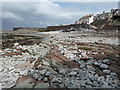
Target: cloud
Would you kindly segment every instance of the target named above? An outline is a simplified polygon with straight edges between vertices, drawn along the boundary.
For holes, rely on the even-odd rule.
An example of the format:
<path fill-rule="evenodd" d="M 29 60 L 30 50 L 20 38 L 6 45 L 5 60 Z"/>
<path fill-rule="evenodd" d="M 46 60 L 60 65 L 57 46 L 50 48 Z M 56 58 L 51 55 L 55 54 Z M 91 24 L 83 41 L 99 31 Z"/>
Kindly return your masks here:
<path fill-rule="evenodd" d="M 2 23 L 3 29 L 12 29 L 13 27 L 22 26 L 40 27 L 45 27 L 49 25 L 69 24 L 73 23 L 84 15 L 89 14 L 95 14 L 100 13 L 104 10 L 110 10 L 112 8 L 117 7 L 116 4 L 118 3 L 86 3 L 68 2 L 54 2 L 47 1 L 43 2 L 6 2 L 2 3 Z"/>
<path fill-rule="evenodd" d="M 6 11 L 2 13 L 2 18 L 5 19 L 14 19 L 18 20 L 22 20 L 24 19 L 14 13 L 7 11 Z"/>
<path fill-rule="evenodd" d="M 120 0 L 50 0 L 52 2 L 118 2 Z M 47 2 L 48 0 L 2 0 L 2 2 Z"/>

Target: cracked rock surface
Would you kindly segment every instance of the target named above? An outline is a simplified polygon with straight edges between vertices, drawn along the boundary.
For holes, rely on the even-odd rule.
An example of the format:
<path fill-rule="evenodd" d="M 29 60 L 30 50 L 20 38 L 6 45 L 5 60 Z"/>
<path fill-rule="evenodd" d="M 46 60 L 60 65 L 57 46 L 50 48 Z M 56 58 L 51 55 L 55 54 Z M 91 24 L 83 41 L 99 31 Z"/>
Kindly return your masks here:
<path fill-rule="evenodd" d="M 113 65 L 113 60 L 109 59 L 105 56 L 102 60 L 103 57 L 99 57 L 97 56 L 108 54 L 108 49 L 110 53 L 110 49 L 105 47 L 104 43 L 111 44 L 116 43 L 116 41 L 112 42 L 111 43 L 112 38 L 98 37 L 96 37 L 96 39 L 84 37 L 82 37 L 82 35 L 67 33 L 57 34 L 57 35 L 53 33 L 49 36 L 47 40 L 42 43 L 31 45 L 22 45 L 14 46 L 10 48 L 2 49 L 0 51 L 0 88 L 52 88 L 82 88 L 119 88 L 120 86 L 120 79 L 117 72 L 116 71 L 116 66 Z M 96 41 L 97 43 L 101 39 L 103 40 L 102 44 L 95 44 Z M 115 60 L 114 63 L 116 62 Z M 114 71 L 113 69 L 114 66 Z"/>

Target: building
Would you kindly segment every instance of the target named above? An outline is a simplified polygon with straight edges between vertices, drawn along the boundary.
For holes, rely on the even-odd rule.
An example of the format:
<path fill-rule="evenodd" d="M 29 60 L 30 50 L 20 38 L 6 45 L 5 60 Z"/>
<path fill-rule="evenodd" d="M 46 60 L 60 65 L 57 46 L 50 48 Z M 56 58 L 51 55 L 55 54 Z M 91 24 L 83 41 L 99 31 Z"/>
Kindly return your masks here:
<path fill-rule="evenodd" d="M 94 20 L 102 20 L 108 18 L 112 18 L 114 14 L 115 15 L 116 15 L 120 14 L 120 9 L 111 9 L 111 12 L 105 12 L 104 10 L 102 14 L 97 14 L 94 18 Z"/>
<path fill-rule="evenodd" d="M 80 18 L 77 22 L 76 20 L 75 24 L 80 24 L 84 23 L 91 24 L 94 20 L 94 15 L 92 14 L 93 15 L 88 14 L 90 15 L 82 16 L 82 18 Z"/>

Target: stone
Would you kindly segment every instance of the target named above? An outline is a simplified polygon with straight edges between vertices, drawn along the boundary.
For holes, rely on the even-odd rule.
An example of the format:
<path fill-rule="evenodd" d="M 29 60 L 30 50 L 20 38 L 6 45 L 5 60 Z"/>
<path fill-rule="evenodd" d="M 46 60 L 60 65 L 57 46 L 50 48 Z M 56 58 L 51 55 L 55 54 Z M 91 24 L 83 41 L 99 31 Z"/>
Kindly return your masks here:
<path fill-rule="evenodd" d="M 69 75 L 74 76 L 78 73 L 75 71 L 73 71 L 69 73 Z"/>
<path fill-rule="evenodd" d="M 95 52 L 92 52 L 93 55 L 97 55 L 99 53 Z"/>
<path fill-rule="evenodd" d="M 84 80 L 81 80 L 81 83 L 80 83 L 82 87 L 86 85 L 85 84 Z"/>
<path fill-rule="evenodd" d="M 46 83 L 48 80 L 48 78 L 45 77 L 44 80 Z"/>
<path fill-rule="evenodd" d="M 100 68 L 104 69 L 108 69 L 109 66 L 105 64 L 101 64 L 100 67 Z"/>
<path fill-rule="evenodd" d="M 42 80 L 43 78 L 43 76 L 39 76 L 38 81 Z"/>
<path fill-rule="evenodd" d="M 45 75 L 46 71 L 47 70 L 42 70 L 40 71 L 41 75 Z"/>
<path fill-rule="evenodd" d="M 110 75 L 106 75 L 106 82 L 111 85 L 112 85 L 113 81 L 113 80 Z"/>
<path fill-rule="evenodd" d="M 105 81 L 105 80 L 104 76 L 100 76 L 97 80 L 97 82 L 103 84 L 101 83 Z"/>
<path fill-rule="evenodd" d="M 87 56 L 86 53 L 86 52 L 82 52 L 81 54 L 84 58 L 85 57 Z"/>
<path fill-rule="evenodd" d="M 66 75 L 67 71 L 66 69 L 62 69 L 58 71 L 60 72 L 59 73 L 63 75 Z"/>
<path fill-rule="evenodd" d="M 7 87 L 5 88 L 11 88 L 17 84 L 13 81 L 8 81 L 6 84 Z"/>
<path fill-rule="evenodd" d="M 99 78 L 98 74 L 95 74 L 94 78 L 95 76 L 95 80 L 97 80 Z"/>
<path fill-rule="evenodd" d="M 81 59 L 77 57 L 73 60 L 76 62 L 77 62 Z"/>
<path fill-rule="evenodd" d="M 20 71 L 20 75 L 23 76 L 27 76 L 28 75 L 28 71 L 26 70 L 22 70 L 24 71 Z"/>
<path fill-rule="evenodd" d="M 31 78 L 29 79 L 27 79 L 24 81 L 30 83 L 33 82 Z"/>
<path fill-rule="evenodd" d="M 108 74 L 110 74 L 110 70 L 103 70 L 103 73 Z"/>
<path fill-rule="evenodd" d="M 118 79 L 117 74 L 112 72 L 111 71 L 110 75 L 112 78 L 113 79 Z"/>
<path fill-rule="evenodd" d="M 85 68 L 85 63 L 82 63 L 80 66 L 81 70 L 83 68 Z"/>
<path fill-rule="evenodd" d="M 49 70 L 48 73 L 47 71 L 45 75 L 46 77 L 50 75 L 50 74 Z"/>
<path fill-rule="evenodd" d="M 93 81 L 93 86 L 95 87 L 99 87 L 100 85 L 95 81 Z"/>
<path fill-rule="evenodd" d="M 92 88 L 92 86 L 90 85 L 85 85 L 86 88 Z"/>
<path fill-rule="evenodd" d="M 73 88 L 77 88 L 77 86 L 78 85 L 74 84 L 70 87 Z"/>
<path fill-rule="evenodd" d="M 46 61 L 44 59 L 43 64 L 43 65 L 48 66 L 50 66 L 50 64 Z"/>
<path fill-rule="evenodd" d="M 107 82 L 103 82 L 103 85 L 99 86 L 102 88 L 110 88 L 110 87 Z"/>
<path fill-rule="evenodd" d="M 95 60 L 94 64 L 100 66 L 100 64 L 96 61 Z"/>
<path fill-rule="evenodd" d="M 36 73 L 32 75 L 34 76 L 33 77 L 36 79 L 40 78 L 38 77 L 40 76 Z"/>
<path fill-rule="evenodd" d="M 94 71 L 94 67 L 89 65 L 86 66 L 88 70 L 93 71 Z"/>
<path fill-rule="evenodd" d="M 19 83 L 18 86 L 17 84 L 15 88 L 33 88 L 33 85 L 25 81 L 26 82 Z"/>
<path fill-rule="evenodd" d="M 113 83 L 116 85 L 120 85 L 120 81 L 116 79 L 117 80 L 113 80 Z"/>
<path fill-rule="evenodd" d="M 91 85 L 92 85 L 92 83 L 88 78 L 86 81 L 86 84 Z"/>
<path fill-rule="evenodd" d="M 37 84 L 34 88 L 49 88 L 49 84 L 47 83 L 41 83 Z"/>
<path fill-rule="evenodd" d="M 105 63 L 109 62 L 109 59 L 105 59 L 104 58 L 103 63 Z"/>
<path fill-rule="evenodd" d="M 62 78 L 58 77 L 60 78 L 54 77 L 51 82 L 54 83 L 62 83 Z"/>
<path fill-rule="evenodd" d="M 94 81 L 95 79 L 95 78 L 92 74 L 88 73 L 90 74 L 88 76 L 90 80 Z"/>
<path fill-rule="evenodd" d="M 48 68 L 47 68 L 51 74 L 55 75 L 59 75 L 58 74 L 55 70 L 50 67 Z"/>
<path fill-rule="evenodd" d="M 14 43 L 14 46 L 19 46 L 19 43 Z"/>

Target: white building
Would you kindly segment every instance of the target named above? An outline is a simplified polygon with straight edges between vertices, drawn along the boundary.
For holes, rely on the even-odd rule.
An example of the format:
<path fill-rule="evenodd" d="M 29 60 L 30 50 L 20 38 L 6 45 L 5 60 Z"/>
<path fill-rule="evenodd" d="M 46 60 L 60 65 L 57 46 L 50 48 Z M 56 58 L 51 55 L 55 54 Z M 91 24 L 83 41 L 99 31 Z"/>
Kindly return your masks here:
<path fill-rule="evenodd" d="M 88 16 L 88 24 L 91 24 L 94 20 L 94 16 L 92 14 L 89 18 Z"/>
<path fill-rule="evenodd" d="M 77 22 L 76 20 L 75 24 L 79 24 L 84 23 L 91 24 L 94 20 L 94 15 L 92 14 L 91 16 L 90 14 L 86 16 L 82 16 L 82 18 L 80 18 Z"/>

